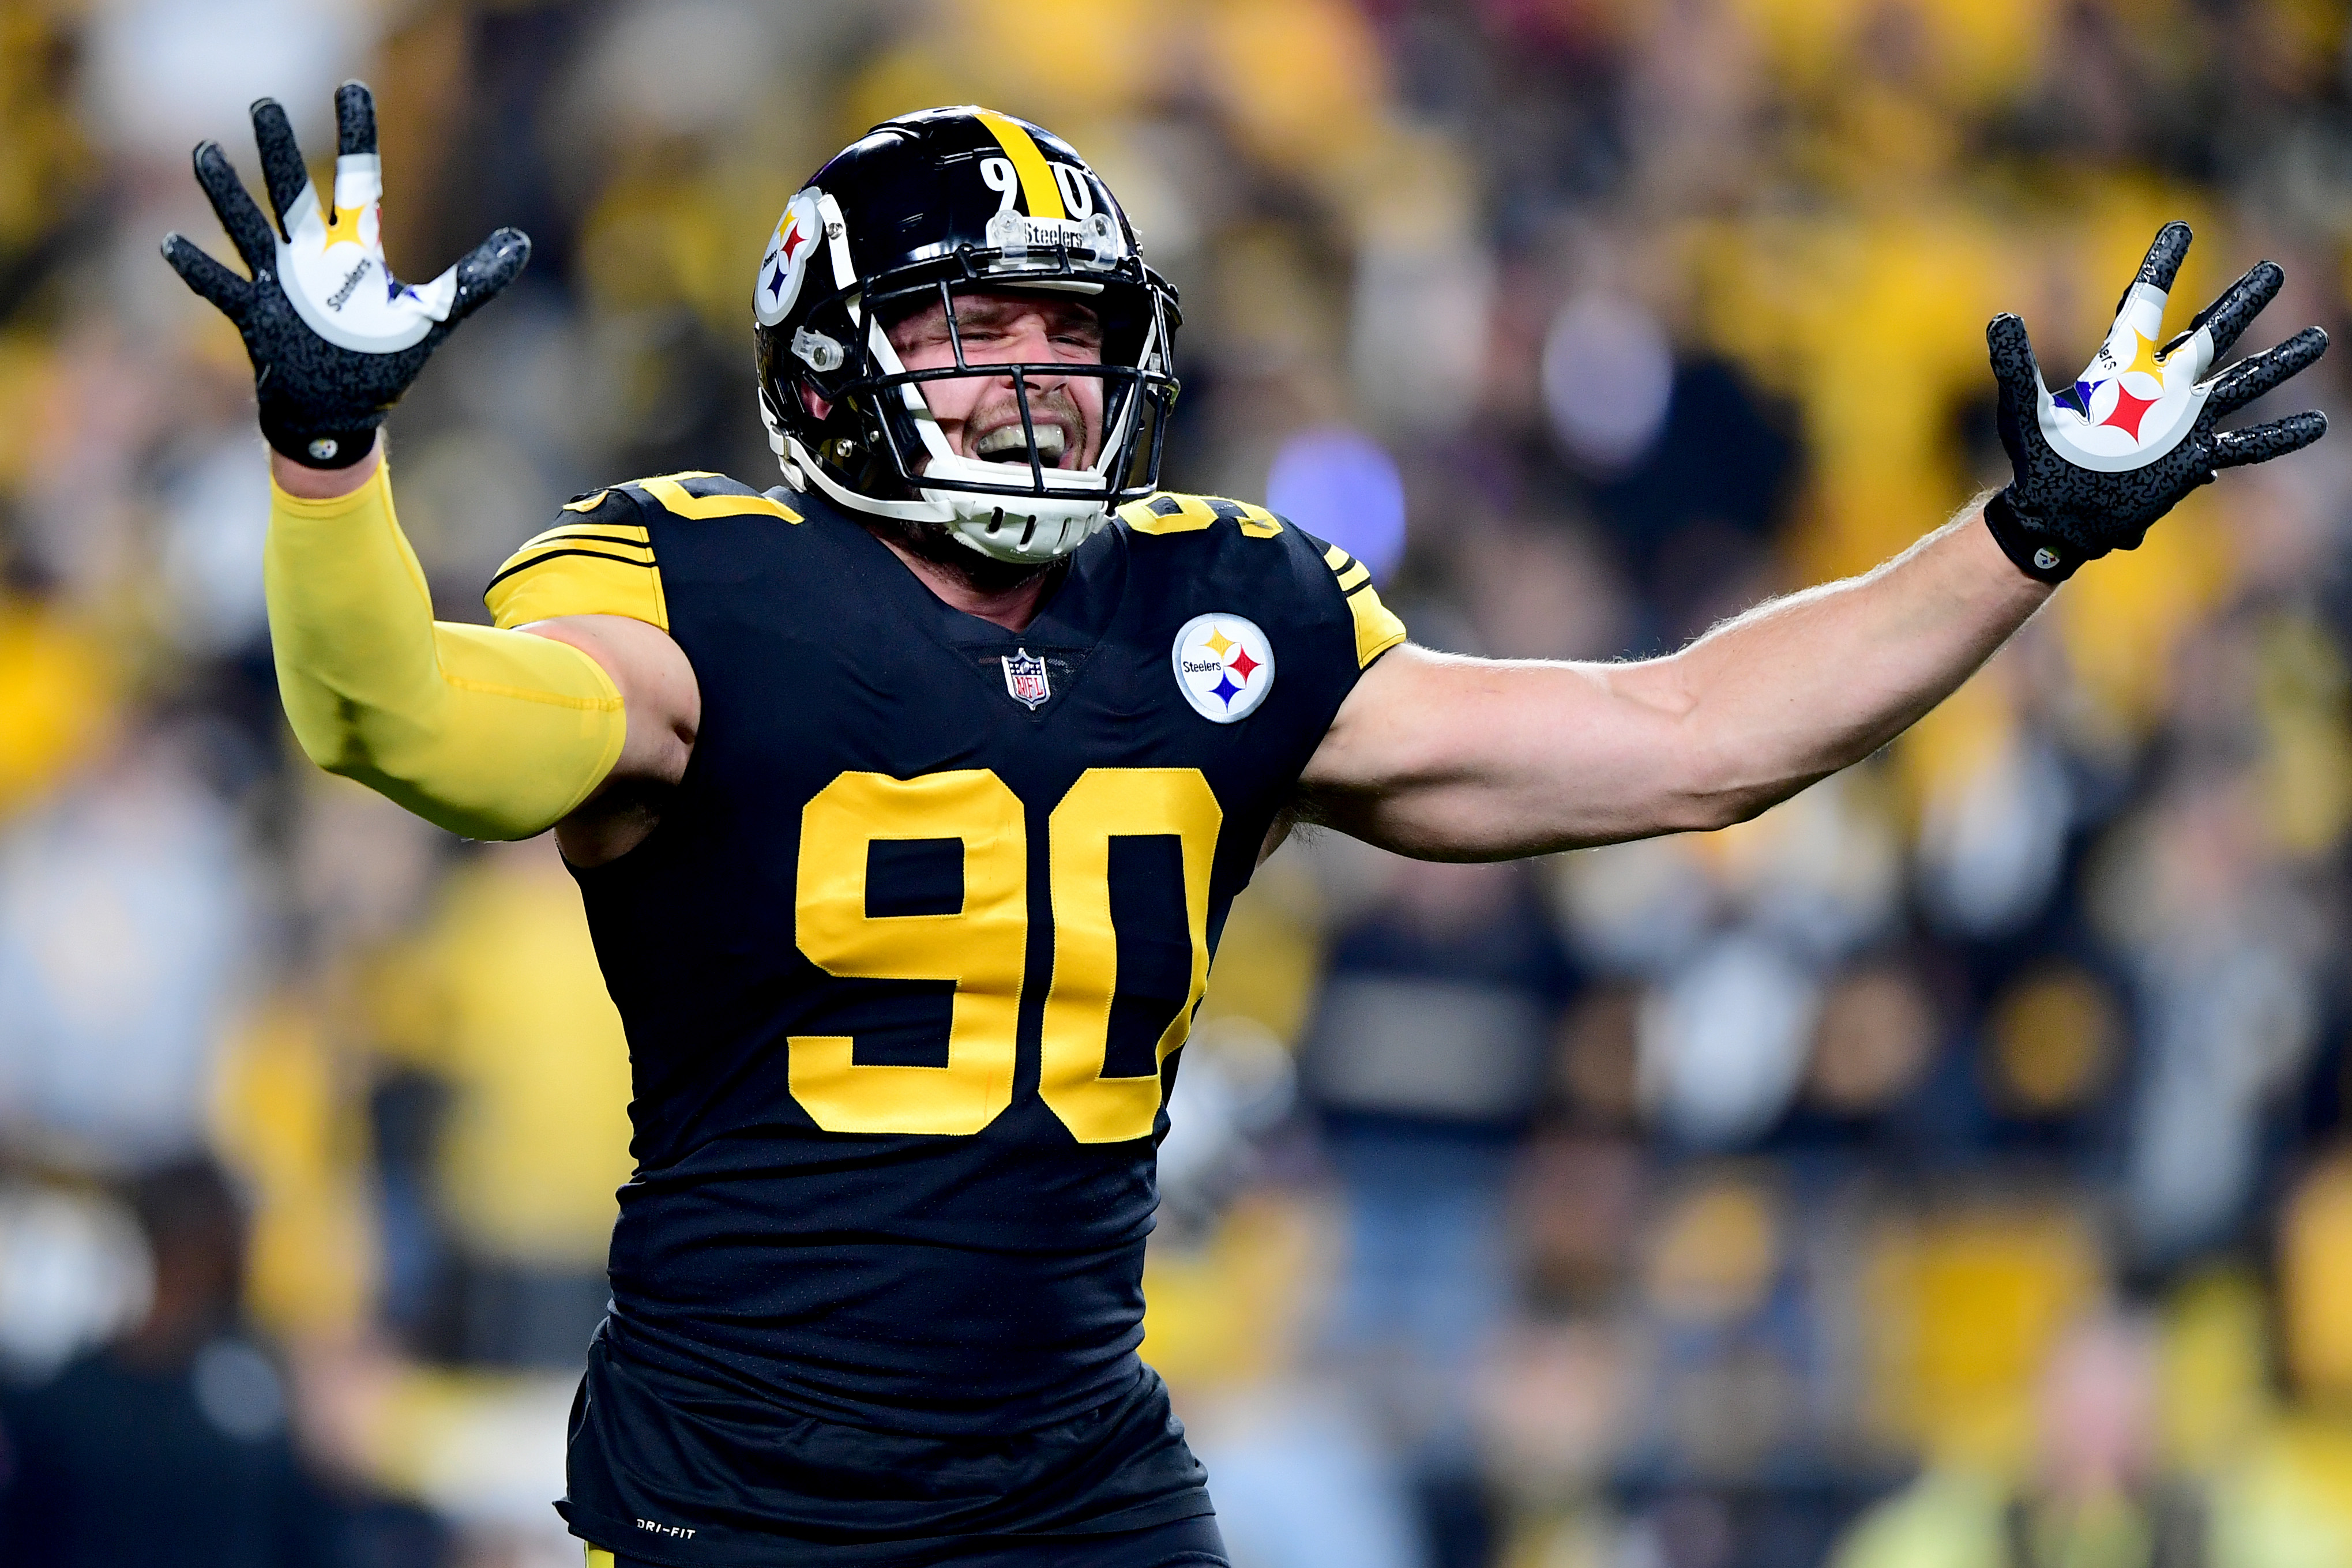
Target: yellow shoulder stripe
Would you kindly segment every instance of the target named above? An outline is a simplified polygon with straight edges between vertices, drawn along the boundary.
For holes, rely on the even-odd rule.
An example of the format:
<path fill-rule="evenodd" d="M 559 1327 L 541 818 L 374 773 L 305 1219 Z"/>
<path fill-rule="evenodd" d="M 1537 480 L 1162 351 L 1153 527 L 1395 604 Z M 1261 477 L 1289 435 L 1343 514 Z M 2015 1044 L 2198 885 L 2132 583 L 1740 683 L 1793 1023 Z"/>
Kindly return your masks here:
<path fill-rule="evenodd" d="M 720 494 L 698 497 L 689 493 L 681 483 L 683 479 L 719 476 L 698 471 L 651 477 L 637 482 L 639 487 L 674 515 L 695 519 L 746 515 L 768 515 L 794 525 L 803 520 L 801 515 L 764 495 L 741 496 Z"/>
<path fill-rule="evenodd" d="M 615 613 L 668 629 L 666 600 L 646 528 L 632 526 L 584 523 L 560 527 L 535 538 L 514 554 L 491 580 L 483 596 L 497 626 L 508 628 L 560 616 Z"/>
<path fill-rule="evenodd" d="M 1373 658 L 1407 639 L 1408 632 L 1400 618 L 1385 606 L 1371 585 L 1370 569 L 1338 546 L 1330 546 L 1324 554 L 1325 563 L 1332 570 L 1351 613 L 1360 669 L 1368 666 Z"/>
<path fill-rule="evenodd" d="M 1067 216 L 1058 184 L 1044 155 L 1026 129 L 1004 114 L 977 108 L 974 115 L 986 126 L 1003 148 L 1019 178 L 1029 216 L 1036 218 L 1060 220 Z"/>
<path fill-rule="evenodd" d="M 647 529 L 638 525 L 600 521 L 562 524 L 532 537 L 520 547 L 509 564 L 531 549 L 571 542 L 591 543 L 611 547 L 620 554 L 641 554 L 651 559 L 651 549 Z"/>
<path fill-rule="evenodd" d="M 1273 538 L 1284 529 L 1281 520 L 1263 507 L 1222 497 L 1161 492 L 1119 507 L 1115 514 L 1134 531 L 1150 536 L 1181 533 L 1205 528 L 1222 517 L 1233 519 L 1246 537 Z"/>
<path fill-rule="evenodd" d="M 1379 654 L 1406 640 L 1408 633 L 1402 621 L 1383 604 L 1370 582 L 1347 597 L 1355 632 L 1356 650 L 1360 670 L 1369 665 Z"/>

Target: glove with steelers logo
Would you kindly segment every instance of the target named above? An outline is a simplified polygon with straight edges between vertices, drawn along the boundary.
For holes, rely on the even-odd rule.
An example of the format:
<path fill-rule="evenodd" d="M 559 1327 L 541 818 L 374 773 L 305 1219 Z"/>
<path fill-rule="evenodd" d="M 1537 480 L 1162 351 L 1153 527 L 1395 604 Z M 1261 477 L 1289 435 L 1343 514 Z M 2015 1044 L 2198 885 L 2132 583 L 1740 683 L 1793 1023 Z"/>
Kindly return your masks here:
<path fill-rule="evenodd" d="M 223 311 L 238 327 L 254 368 L 261 428 L 272 448 L 295 462 L 315 468 L 346 467 L 367 455 L 377 425 L 452 328 L 518 277 L 530 255 L 530 240 L 517 230 L 502 227 L 455 266 L 425 286 L 400 283 L 385 265 L 380 231 L 381 170 L 372 94 L 353 80 L 338 90 L 339 146 L 331 213 L 322 207 L 281 106 L 267 98 L 252 105 L 253 126 L 278 226 L 265 220 L 216 141 L 201 141 L 194 152 L 195 176 L 252 276 L 243 278 L 177 234 L 166 235 L 163 255 L 192 289 Z"/>
<path fill-rule="evenodd" d="M 2260 262 L 2190 321 L 2186 330 L 2158 349 L 2168 291 L 2192 240 L 2188 225 L 2173 221 L 2160 230 L 2120 306 L 2109 337 L 2079 379 L 2054 395 L 2044 386 L 2023 323 L 2013 313 L 1998 316 L 1987 329 L 1991 364 L 1999 384 L 1999 427 L 2014 477 L 1984 508 L 1994 538 L 2020 570 L 2044 582 L 2062 582 L 2085 560 L 2139 545 L 2147 528 L 2193 488 L 2214 480 L 2220 469 L 2270 460 L 2311 444 L 2326 432 L 2326 415 L 2312 410 L 2243 430 L 2217 432 L 2217 423 L 2317 361 L 2327 339 L 2317 326 L 2201 380 L 2280 289 L 2284 275 L 2274 262 Z"/>

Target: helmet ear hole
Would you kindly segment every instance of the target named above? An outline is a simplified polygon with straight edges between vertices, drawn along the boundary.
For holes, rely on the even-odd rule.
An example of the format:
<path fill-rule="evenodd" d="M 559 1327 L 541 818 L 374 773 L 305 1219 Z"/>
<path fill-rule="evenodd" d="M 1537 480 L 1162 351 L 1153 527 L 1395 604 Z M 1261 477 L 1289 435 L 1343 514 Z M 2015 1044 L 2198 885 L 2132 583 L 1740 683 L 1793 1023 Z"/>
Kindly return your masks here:
<path fill-rule="evenodd" d="M 803 328 L 796 328 L 792 343 L 793 353 L 815 371 L 826 374 L 838 370 L 846 363 L 847 355 L 841 344 L 829 336 Z"/>

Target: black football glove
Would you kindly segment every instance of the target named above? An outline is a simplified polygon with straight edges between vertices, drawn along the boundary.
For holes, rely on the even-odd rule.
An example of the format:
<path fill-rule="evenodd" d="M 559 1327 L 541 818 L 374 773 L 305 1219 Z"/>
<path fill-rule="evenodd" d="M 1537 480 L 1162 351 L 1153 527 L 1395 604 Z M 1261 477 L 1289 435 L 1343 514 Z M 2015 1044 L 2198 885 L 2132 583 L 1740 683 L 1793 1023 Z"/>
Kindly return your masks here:
<path fill-rule="evenodd" d="M 382 419 L 453 327 L 516 278 L 529 257 L 530 240 L 516 229 L 501 228 L 449 270 L 422 287 L 399 282 L 385 265 L 380 231 L 381 171 L 372 95 L 363 84 L 351 80 L 338 90 L 339 147 L 331 212 L 323 210 L 281 106 L 267 98 L 252 105 L 253 125 L 278 228 L 264 219 L 217 142 L 207 139 L 194 149 L 195 176 L 252 276 L 243 278 L 177 234 L 166 235 L 163 255 L 192 289 L 221 309 L 238 327 L 254 367 L 261 430 L 273 448 L 297 463 L 318 468 L 345 467 L 366 456 Z"/>
<path fill-rule="evenodd" d="M 2190 321 L 2186 330 L 2158 349 L 2167 297 L 2192 238 L 2188 225 L 2173 221 L 2160 230 L 2123 299 L 2109 337 L 2083 375 L 2055 397 L 2044 387 L 2023 323 L 2013 314 L 1998 315 L 1987 328 L 1991 364 L 1999 384 L 1999 427 L 2014 477 L 1984 508 L 1991 532 L 2020 570 L 2045 582 L 2061 582 L 2087 559 L 2140 545 L 2147 529 L 2193 488 L 2214 480 L 2220 469 L 2268 460 L 2307 445 L 2326 433 L 2326 415 L 2312 410 L 2244 430 L 2219 433 L 2216 423 L 2318 360 L 2327 337 L 2317 326 L 2200 381 L 2280 289 L 2284 274 L 2273 262 L 2260 262 Z"/>

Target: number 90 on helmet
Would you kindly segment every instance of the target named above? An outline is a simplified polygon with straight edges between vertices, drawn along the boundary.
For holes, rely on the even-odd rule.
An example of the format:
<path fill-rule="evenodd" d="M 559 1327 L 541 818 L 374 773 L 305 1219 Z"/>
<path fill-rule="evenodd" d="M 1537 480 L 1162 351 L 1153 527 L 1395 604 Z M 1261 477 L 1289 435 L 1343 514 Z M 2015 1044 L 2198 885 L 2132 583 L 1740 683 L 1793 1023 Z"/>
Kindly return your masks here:
<path fill-rule="evenodd" d="M 788 483 L 817 489 L 845 507 L 906 523 L 943 525 L 961 543 L 999 560 L 1041 563 L 1066 554 L 1108 522 L 1112 508 L 1157 489 L 1163 437 L 1178 391 L 1170 346 L 1181 319 L 1175 289 L 1141 260 L 1132 228 L 1106 183 L 1067 143 L 1038 126 L 971 105 L 931 110 L 885 121 L 833 157 L 790 202 L 770 237 L 754 290 L 761 412 Z M 977 288 L 1069 293 L 1097 311 L 1104 340 L 1101 363 L 971 363 L 951 326 L 954 364 L 908 371 L 885 328 L 934 300 L 954 319 L 953 294 Z M 955 377 L 1012 382 L 1021 412 L 1026 461 L 982 461 L 956 453 L 934 419 L 923 388 Z M 1065 469 L 1042 455 L 1030 406 L 1033 383 L 1083 376 L 1103 381 L 1101 446 L 1091 466 Z"/>

